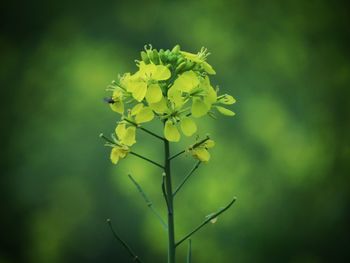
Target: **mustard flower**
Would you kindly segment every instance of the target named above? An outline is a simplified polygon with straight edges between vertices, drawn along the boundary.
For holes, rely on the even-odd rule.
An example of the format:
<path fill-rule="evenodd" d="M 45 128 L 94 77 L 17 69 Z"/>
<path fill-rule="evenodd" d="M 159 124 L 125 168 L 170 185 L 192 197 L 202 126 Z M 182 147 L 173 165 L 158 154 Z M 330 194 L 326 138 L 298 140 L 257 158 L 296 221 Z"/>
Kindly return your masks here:
<path fill-rule="evenodd" d="M 209 139 L 210 140 L 208 140 L 196 147 L 190 147 L 188 150 L 194 158 L 195 158 L 202 162 L 208 162 L 210 159 L 210 154 L 208 150 L 209 149 L 214 147 L 215 146 L 215 142 L 214 141 Z"/>
<path fill-rule="evenodd" d="M 161 100 L 162 96 L 162 90 L 160 86 L 160 82 L 169 79 L 171 75 L 170 71 L 165 65 L 145 64 L 142 60 L 139 65 L 139 70 L 135 74 L 130 76 L 127 80 L 126 85 L 126 90 L 132 93 L 132 96 L 140 103 L 145 97 L 148 103 L 155 103 Z"/>

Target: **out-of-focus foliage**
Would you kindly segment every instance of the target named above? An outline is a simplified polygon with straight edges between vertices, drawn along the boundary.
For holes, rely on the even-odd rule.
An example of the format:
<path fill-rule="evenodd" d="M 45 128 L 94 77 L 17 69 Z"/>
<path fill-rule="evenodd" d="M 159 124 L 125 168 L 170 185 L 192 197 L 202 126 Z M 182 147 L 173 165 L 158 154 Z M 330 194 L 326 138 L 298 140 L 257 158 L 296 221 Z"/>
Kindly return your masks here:
<path fill-rule="evenodd" d="M 209 1 L 91 2 L 79 1 L 28 1 L 20 4 L 8 1 L 2 4 L 0 45 L 1 119 L 1 235 L 0 262 L 53 262 L 128 262 L 128 256 L 112 236 L 105 223 L 105 218 L 112 218 L 116 228 L 146 262 L 165 262 L 166 236 L 158 222 L 149 211 L 126 175 L 132 173 L 158 208 L 165 213 L 160 192 L 161 176 L 158 169 L 132 156 L 115 168 L 108 160 L 108 154 L 98 136 L 100 132 L 114 132 L 110 125 L 117 118 L 103 102 L 104 89 L 118 73 L 133 70 L 132 58 L 136 58 L 143 43 L 152 43 L 156 48 L 171 47 L 178 42 L 185 49 L 193 52 L 206 45 L 213 55 L 210 61 L 218 73 L 214 78 L 223 93 L 233 93 L 239 102 L 235 107 L 236 117 L 225 121 L 204 120 L 198 124 L 200 131 L 210 131 L 217 144 L 212 153 L 211 162 L 200 167 L 191 181 L 176 198 L 176 230 L 180 238 L 234 195 L 239 197 L 231 211 L 193 237 L 193 262 L 346 262 L 349 246 L 349 160 L 350 156 L 349 127 L 349 87 L 350 83 L 349 40 L 349 7 L 340 1 L 260 1 L 227 0 Z M 162 146 L 146 134 L 140 135 L 145 143 L 137 145 L 137 151 L 161 161 Z M 180 158 L 174 166 L 175 185 L 193 164 L 189 158 Z M 180 246 L 178 260 L 185 259 L 185 248 Z M 172 150 L 181 150 L 180 145 Z"/>

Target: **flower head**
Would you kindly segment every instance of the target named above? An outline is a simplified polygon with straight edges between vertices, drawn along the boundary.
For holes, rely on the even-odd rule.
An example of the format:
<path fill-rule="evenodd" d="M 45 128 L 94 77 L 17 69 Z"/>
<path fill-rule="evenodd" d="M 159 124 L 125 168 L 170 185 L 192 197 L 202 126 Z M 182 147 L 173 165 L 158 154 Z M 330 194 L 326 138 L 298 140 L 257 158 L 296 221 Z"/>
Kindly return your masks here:
<path fill-rule="evenodd" d="M 209 139 L 195 147 L 193 146 L 188 149 L 188 150 L 192 155 L 192 156 L 200 161 L 204 162 L 208 162 L 210 159 L 210 154 L 208 150 L 209 149 L 214 147 L 215 146 L 215 142 L 212 140 Z"/>

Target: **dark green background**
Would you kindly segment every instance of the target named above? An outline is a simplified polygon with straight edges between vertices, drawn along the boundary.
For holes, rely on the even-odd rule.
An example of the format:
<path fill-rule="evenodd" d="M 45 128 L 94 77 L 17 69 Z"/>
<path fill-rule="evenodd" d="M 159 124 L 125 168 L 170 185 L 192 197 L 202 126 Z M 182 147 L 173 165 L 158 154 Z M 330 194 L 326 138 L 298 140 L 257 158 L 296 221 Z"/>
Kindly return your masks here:
<path fill-rule="evenodd" d="M 208 59 L 218 73 L 212 83 L 220 85 L 222 91 L 234 95 L 238 102 L 233 108 L 237 115 L 233 118 L 222 117 L 215 121 L 209 118 L 200 122 L 200 135 L 210 133 L 217 143 L 209 163 L 202 166 L 176 199 L 176 224 L 178 238 L 202 221 L 204 216 L 226 204 L 233 195 L 238 197 L 237 203 L 213 225 L 193 236 L 193 262 L 281 262 L 304 263 L 341 262 L 349 261 L 349 165 L 350 153 L 349 132 L 350 44 L 349 9 L 345 2 L 320 0 L 316 1 L 249 1 L 245 0 L 199 1 L 92 2 L 63 0 L 54 2 L 46 1 L 7 2 L 1 4 L 0 69 L 1 93 L 1 235 L 0 262 L 58 263 L 65 262 L 130 262 L 126 253 L 113 238 L 105 222 L 105 218 L 112 218 L 116 228 L 146 262 L 166 262 L 166 236 L 127 177 L 128 172 L 133 174 L 164 215 L 164 208 L 160 191 L 161 174 L 158 169 L 132 156 L 114 167 L 108 159 L 109 151 L 98 138 L 99 132 L 112 133 L 118 118 L 101 100 L 106 95 L 105 88 L 119 73 L 135 70 L 134 62 L 144 44 L 151 43 L 157 48 L 169 48 L 178 43 L 185 50 L 193 52 L 205 45 L 212 54 Z M 140 132 L 135 150 L 160 161 L 162 148 L 157 141 Z M 176 184 L 194 161 L 184 155 L 177 161 Z M 185 262 L 185 245 L 178 250 L 178 262 Z M 179 151 L 191 141 L 185 140 L 175 148 Z"/>

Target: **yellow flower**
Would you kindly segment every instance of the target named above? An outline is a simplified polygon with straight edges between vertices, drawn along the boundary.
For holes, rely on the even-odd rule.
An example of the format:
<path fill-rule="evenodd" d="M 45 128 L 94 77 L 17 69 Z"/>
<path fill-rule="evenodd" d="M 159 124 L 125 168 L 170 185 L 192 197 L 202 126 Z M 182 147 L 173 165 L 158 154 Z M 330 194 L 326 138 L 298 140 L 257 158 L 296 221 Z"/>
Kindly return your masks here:
<path fill-rule="evenodd" d="M 236 101 L 231 95 L 225 94 L 220 96 L 219 96 L 217 100 L 218 103 L 226 105 L 231 105 L 235 103 Z M 228 116 L 234 116 L 235 114 L 234 112 L 224 107 L 215 105 L 214 107 L 222 114 Z"/>
<path fill-rule="evenodd" d="M 217 101 L 217 95 L 215 89 L 211 86 L 208 76 L 204 77 L 198 76 L 195 72 L 191 70 L 183 73 L 177 78 L 172 86 L 168 91 L 168 96 L 170 101 L 177 107 L 181 107 L 192 97 L 192 101 L 191 112 L 193 117 L 200 117 L 208 113 L 211 108 L 212 104 Z"/>
<path fill-rule="evenodd" d="M 154 117 L 154 114 L 151 108 L 146 106 L 145 107 L 143 103 L 139 103 L 132 108 L 128 115 L 128 118 L 135 121 L 138 124 L 147 122 L 151 121 Z"/>
<path fill-rule="evenodd" d="M 122 114 L 124 113 L 123 93 L 120 89 L 115 89 L 113 92 L 110 105 L 111 109 L 116 112 Z"/>
<path fill-rule="evenodd" d="M 192 156 L 200 161 L 204 162 L 208 162 L 210 159 L 210 154 L 208 150 L 208 149 L 213 147 L 215 146 L 215 142 L 214 141 L 209 139 L 210 140 L 208 140 L 196 147 L 191 147 L 190 146 L 189 151 L 192 155 Z"/>
<path fill-rule="evenodd" d="M 162 90 L 158 82 L 169 79 L 171 75 L 170 70 L 165 66 L 163 65 L 145 64 L 142 60 L 139 64 L 139 71 L 133 75 L 127 80 L 126 87 L 127 91 L 132 93 L 132 95 L 137 101 L 141 102 L 145 97 L 148 103 L 155 103 L 160 101 L 162 97 Z"/>
<path fill-rule="evenodd" d="M 128 127 L 127 128 L 125 123 L 119 123 L 116 128 L 115 131 L 119 141 L 122 145 L 131 146 L 136 143 L 135 136 L 136 138 L 136 127 L 132 126 Z"/>
<path fill-rule="evenodd" d="M 206 62 L 206 59 L 210 54 L 207 50 L 206 48 L 202 47 L 200 51 L 196 54 L 191 53 L 187 52 L 181 51 L 180 52 L 185 58 L 202 66 L 202 67 L 208 74 L 215 75 L 216 73 L 212 66 Z"/>
<path fill-rule="evenodd" d="M 165 123 L 164 128 L 164 134 L 165 138 L 169 141 L 176 142 L 180 140 L 181 136 L 177 127 L 176 124 L 179 123 L 182 131 L 185 136 L 192 136 L 197 130 L 197 126 L 195 122 L 189 117 L 183 116 L 185 117 L 178 117 L 177 120 L 168 119 Z"/>
<path fill-rule="evenodd" d="M 129 151 L 130 151 L 129 147 L 125 146 L 117 146 L 117 145 L 113 147 L 110 154 L 110 158 L 113 164 L 117 164 L 119 160 L 125 158 Z"/>

